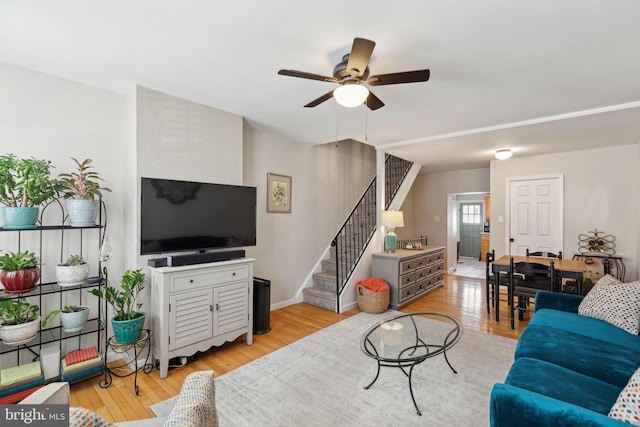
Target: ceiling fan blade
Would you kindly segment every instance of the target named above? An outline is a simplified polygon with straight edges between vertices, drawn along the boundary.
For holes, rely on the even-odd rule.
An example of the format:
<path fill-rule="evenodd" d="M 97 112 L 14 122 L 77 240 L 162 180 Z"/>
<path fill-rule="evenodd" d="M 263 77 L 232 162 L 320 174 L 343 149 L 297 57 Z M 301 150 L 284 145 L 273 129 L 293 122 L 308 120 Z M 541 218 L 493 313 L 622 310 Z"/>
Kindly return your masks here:
<path fill-rule="evenodd" d="M 281 69 L 278 72 L 279 75 L 283 75 L 288 76 L 308 79 L 315 80 L 330 82 L 335 82 L 339 81 L 336 78 L 310 73 L 294 70 Z"/>
<path fill-rule="evenodd" d="M 306 107 L 314 107 L 332 98 L 333 96 L 333 90 L 329 92 L 312 101 L 305 105 L 303 106 Z"/>
<path fill-rule="evenodd" d="M 369 94 L 365 102 L 368 108 L 373 111 L 378 109 L 384 106 L 385 104 L 375 95 L 370 91 L 369 90 Z"/>
<path fill-rule="evenodd" d="M 353 77 L 360 77 L 365 73 L 368 63 L 376 43 L 373 41 L 361 38 L 355 38 L 353 43 L 346 70 Z"/>
<path fill-rule="evenodd" d="M 430 72 L 427 68 L 423 70 L 420 70 L 404 72 L 384 74 L 376 75 L 369 77 L 366 83 L 372 86 L 388 85 L 395 84 L 410 83 L 428 81 L 430 76 Z"/>

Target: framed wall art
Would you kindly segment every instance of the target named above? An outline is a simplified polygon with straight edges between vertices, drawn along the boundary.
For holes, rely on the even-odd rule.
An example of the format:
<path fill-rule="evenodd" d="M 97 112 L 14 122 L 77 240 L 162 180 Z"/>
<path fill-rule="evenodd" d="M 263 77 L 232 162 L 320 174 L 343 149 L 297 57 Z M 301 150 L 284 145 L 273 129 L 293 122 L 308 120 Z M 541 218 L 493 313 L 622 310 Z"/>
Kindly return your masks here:
<path fill-rule="evenodd" d="M 291 213 L 291 203 L 292 179 L 290 176 L 268 173 L 267 176 L 267 212 L 272 213 Z"/>

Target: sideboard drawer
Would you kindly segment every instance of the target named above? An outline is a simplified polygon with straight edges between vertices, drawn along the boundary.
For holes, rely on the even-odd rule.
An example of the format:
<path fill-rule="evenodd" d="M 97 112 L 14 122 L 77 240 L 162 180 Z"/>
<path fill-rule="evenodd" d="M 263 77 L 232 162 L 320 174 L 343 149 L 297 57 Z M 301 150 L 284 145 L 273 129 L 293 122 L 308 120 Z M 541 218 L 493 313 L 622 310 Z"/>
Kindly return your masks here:
<path fill-rule="evenodd" d="M 239 280 L 246 280 L 249 276 L 249 267 L 245 265 L 231 266 L 227 268 L 222 268 L 199 272 L 197 271 L 177 273 L 171 276 L 170 292 L 186 291 L 205 286 Z"/>

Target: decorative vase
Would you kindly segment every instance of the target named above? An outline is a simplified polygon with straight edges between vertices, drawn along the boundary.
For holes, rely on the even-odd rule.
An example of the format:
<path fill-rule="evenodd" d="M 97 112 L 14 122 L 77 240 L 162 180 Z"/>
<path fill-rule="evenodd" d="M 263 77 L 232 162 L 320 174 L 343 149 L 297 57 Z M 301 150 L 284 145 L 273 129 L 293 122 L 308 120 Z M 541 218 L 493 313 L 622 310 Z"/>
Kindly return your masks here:
<path fill-rule="evenodd" d="M 89 274 L 90 267 L 89 263 L 85 263 L 77 266 L 56 265 L 55 269 L 56 273 L 56 278 L 59 286 L 73 286 L 82 284 L 86 283 L 86 280 Z"/>
<path fill-rule="evenodd" d="M 142 315 L 134 319 L 121 321 L 112 318 L 111 321 L 115 337 L 118 344 L 127 345 L 135 343 L 139 338 L 141 334 L 146 316 L 145 312 L 141 312 Z"/>
<path fill-rule="evenodd" d="M 0 327 L 0 337 L 5 345 L 17 345 L 24 344 L 32 340 L 37 335 L 40 324 L 40 316 L 37 319 L 23 324 L 15 325 L 7 325 Z"/>
<path fill-rule="evenodd" d="M 23 270 L 9 271 L 4 270 L 0 271 L 0 282 L 3 284 L 5 293 L 12 294 L 21 294 L 34 290 L 40 277 L 40 271 L 38 267 L 35 267 Z"/>
<path fill-rule="evenodd" d="M 94 226 L 98 211 L 99 206 L 99 202 L 95 200 L 73 199 L 69 199 L 66 204 L 71 227 L 83 227 Z"/>
<path fill-rule="evenodd" d="M 77 308 L 83 309 L 79 311 L 67 312 L 60 312 L 62 326 L 65 332 L 70 333 L 77 332 L 81 330 L 87 323 L 90 311 L 89 307 L 85 306 L 77 306 Z"/>
<path fill-rule="evenodd" d="M 5 229 L 31 229 L 36 228 L 36 224 L 38 217 L 39 207 L 12 207 L 4 206 L 0 211 L 3 227 Z"/>

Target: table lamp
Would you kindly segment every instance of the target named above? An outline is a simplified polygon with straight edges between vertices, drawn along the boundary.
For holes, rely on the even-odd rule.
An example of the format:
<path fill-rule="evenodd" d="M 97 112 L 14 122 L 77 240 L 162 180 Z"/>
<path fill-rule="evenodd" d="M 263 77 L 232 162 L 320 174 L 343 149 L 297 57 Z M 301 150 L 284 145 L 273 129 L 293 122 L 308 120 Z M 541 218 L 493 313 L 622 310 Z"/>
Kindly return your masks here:
<path fill-rule="evenodd" d="M 397 237 L 398 236 L 394 233 L 395 227 L 404 227 L 403 213 L 400 211 L 382 211 L 381 221 L 383 226 L 387 228 L 387 232 L 385 236 L 385 251 L 389 253 L 395 252 Z"/>

